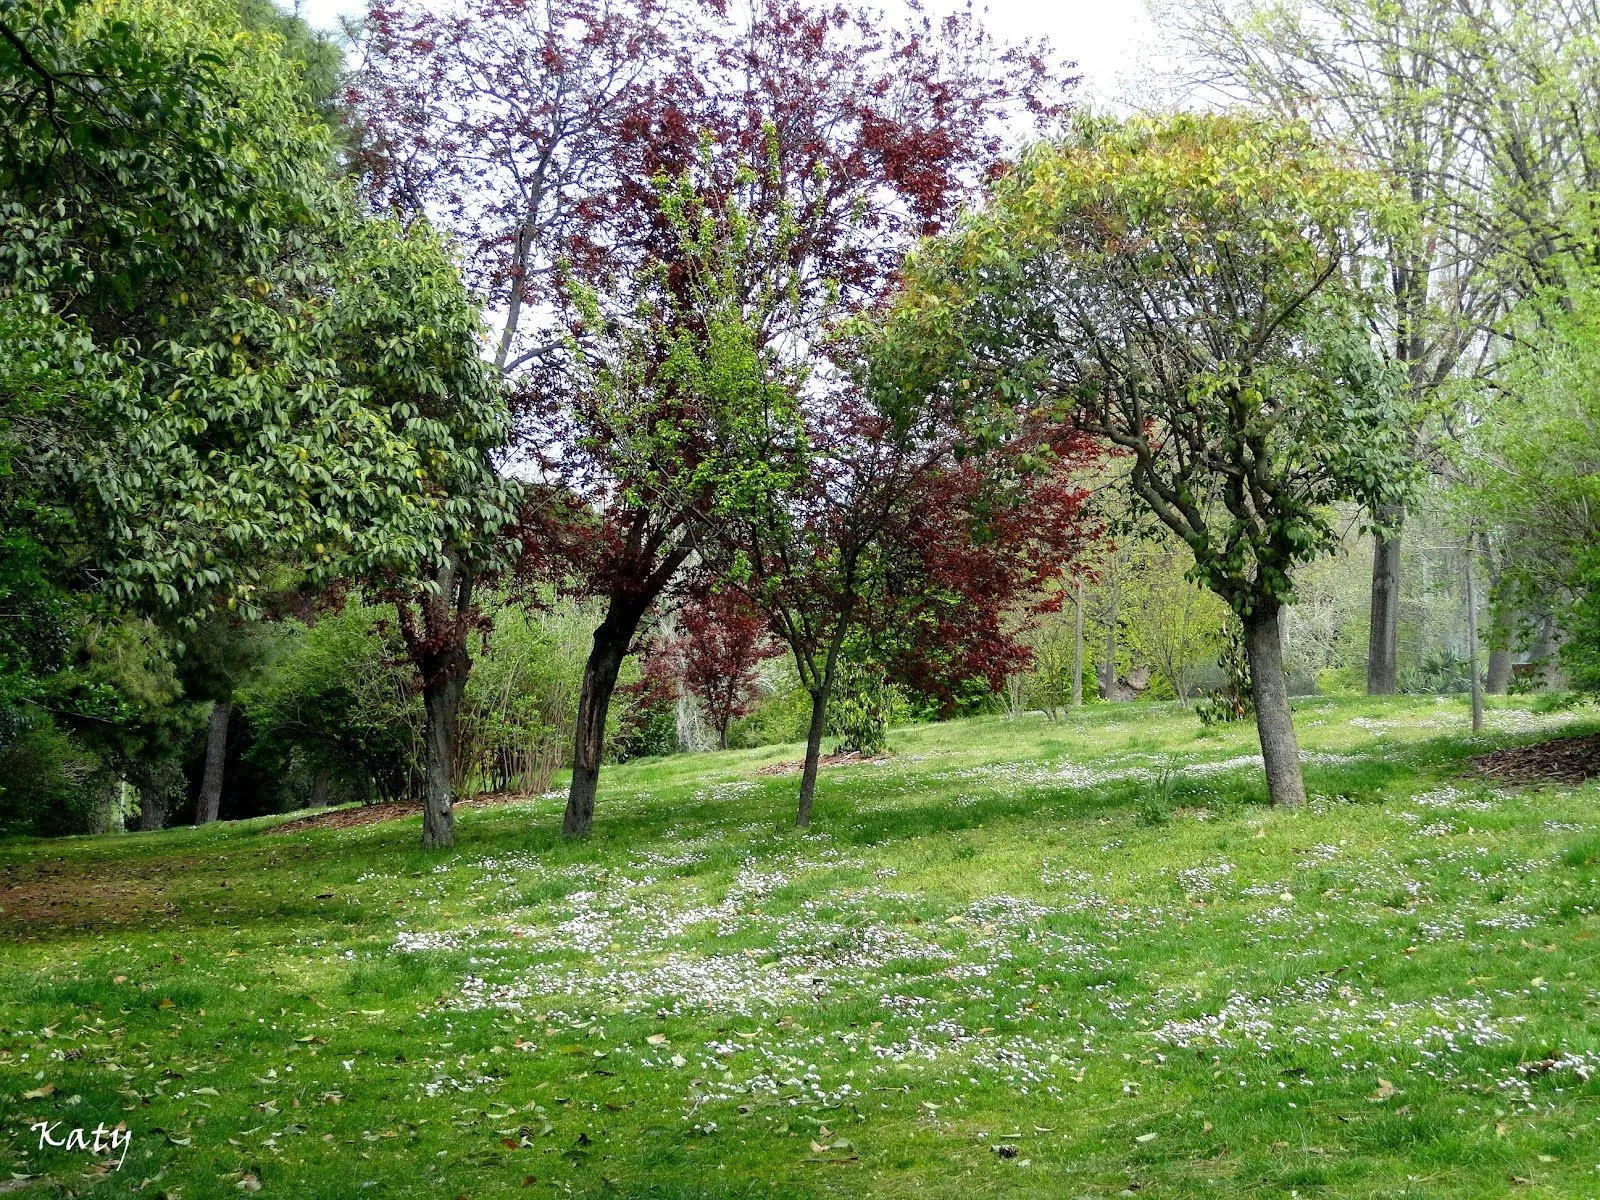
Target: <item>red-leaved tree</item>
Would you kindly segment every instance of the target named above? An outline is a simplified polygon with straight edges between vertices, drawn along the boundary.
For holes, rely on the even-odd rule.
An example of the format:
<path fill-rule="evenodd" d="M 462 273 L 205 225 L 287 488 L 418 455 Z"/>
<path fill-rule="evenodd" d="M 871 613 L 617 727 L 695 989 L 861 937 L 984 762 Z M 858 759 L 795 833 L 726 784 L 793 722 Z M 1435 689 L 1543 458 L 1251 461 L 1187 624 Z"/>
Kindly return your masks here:
<path fill-rule="evenodd" d="M 1007 134 L 1055 120 L 1074 80 L 1038 46 L 997 46 L 969 8 L 935 22 L 916 9 L 900 23 L 859 5 L 763 0 L 734 16 L 720 4 L 647 0 L 468 0 L 440 12 L 411 0 L 373 7 L 354 97 L 364 119 L 366 178 L 385 202 L 428 211 L 460 235 L 492 310 L 505 313 L 496 358 L 528 398 L 522 421 L 522 452 L 579 494 L 598 534 L 583 541 L 570 575 L 605 607 L 584 675 L 565 832 L 583 836 L 592 824 L 610 696 L 647 613 L 686 581 L 706 488 L 662 485 L 663 473 L 697 470 L 705 413 L 685 393 L 660 386 L 662 360 L 643 353 L 636 383 L 654 402 L 624 408 L 595 393 L 591 362 L 619 344 L 607 327 L 636 322 L 641 295 L 684 287 L 673 275 L 677 232 L 660 208 L 661 180 L 698 169 L 707 190 L 743 190 L 759 222 L 792 221 L 783 249 L 797 299 L 761 336 L 815 345 L 826 321 L 868 309 L 885 298 L 908 245 L 943 228 L 1007 152 Z M 747 187 L 750 163 L 766 166 L 755 189 Z"/>
<path fill-rule="evenodd" d="M 681 633 L 676 646 L 684 686 L 699 700 L 706 718 L 717 733 L 719 747 L 726 750 L 731 723 L 751 711 L 759 695 L 757 687 L 761 662 L 782 655 L 784 649 L 773 642 L 765 621 L 741 594 L 731 589 L 722 589 L 690 601 L 679 614 Z"/>

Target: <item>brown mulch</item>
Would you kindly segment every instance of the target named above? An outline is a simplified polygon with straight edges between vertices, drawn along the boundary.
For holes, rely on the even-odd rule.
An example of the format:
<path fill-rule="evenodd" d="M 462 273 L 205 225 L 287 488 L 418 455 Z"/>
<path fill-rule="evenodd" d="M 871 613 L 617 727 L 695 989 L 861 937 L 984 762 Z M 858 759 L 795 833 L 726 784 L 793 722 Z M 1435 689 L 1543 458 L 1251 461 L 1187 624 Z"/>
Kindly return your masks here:
<path fill-rule="evenodd" d="M 1600 778 L 1600 733 L 1560 738 L 1532 745 L 1514 747 L 1475 757 L 1471 760 L 1479 772 L 1502 782 L 1515 784 L 1552 782 L 1581 783 L 1590 778 Z"/>
<path fill-rule="evenodd" d="M 403 801 L 329 810 L 301 816 L 263 830 L 266 834 L 279 834 L 297 832 L 307 828 L 346 829 L 419 815 L 422 811 L 421 801 Z M 456 800 L 454 809 L 491 807 L 526 799 L 527 795 L 512 793 L 494 793 Z"/>
<path fill-rule="evenodd" d="M 820 767 L 833 767 L 860 764 L 880 764 L 890 761 L 885 757 L 872 757 L 852 751 L 845 753 L 821 756 L 818 761 Z M 770 764 L 756 770 L 754 774 L 760 776 L 775 776 L 799 773 L 805 764 L 802 760 Z"/>

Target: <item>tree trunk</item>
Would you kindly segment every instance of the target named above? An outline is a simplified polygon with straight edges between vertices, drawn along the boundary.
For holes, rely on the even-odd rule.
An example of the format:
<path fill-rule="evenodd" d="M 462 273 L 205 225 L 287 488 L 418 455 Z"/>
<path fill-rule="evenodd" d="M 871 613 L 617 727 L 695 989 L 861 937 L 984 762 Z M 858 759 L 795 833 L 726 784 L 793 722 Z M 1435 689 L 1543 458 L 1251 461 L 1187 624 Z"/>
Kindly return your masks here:
<path fill-rule="evenodd" d="M 1271 802 L 1277 807 L 1298 807 L 1307 803 L 1298 746 L 1287 691 L 1282 655 L 1278 609 L 1269 611 L 1253 613 L 1244 623 L 1246 653 L 1251 670 L 1253 702 Z"/>
<path fill-rule="evenodd" d="M 820 749 L 825 727 L 827 702 L 826 690 L 812 692 L 812 711 L 808 733 L 796 818 L 796 826 L 802 828 L 810 826 L 815 786 L 819 767 Z"/>
<path fill-rule="evenodd" d="M 1397 633 L 1403 512 L 1391 510 L 1380 515 L 1391 530 L 1391 537 L 1375 537 L 1370 602 L 1370 616 L 1367 691 L 1369 695 L 1391 695 L 1397 690 Z"/>
<path fill-rule="evenodd" d="M 197 806 L 196 824 L 201 825 L 217 821 L 220 811 L 220 801 L 223 787 L 228 731 L 231 713 L 231 701 L 219 700 L 214 703 L 209 718 L 203 776 Z"/>
<path fill-rule="evenodd" d="M 441 848 L 453 845 L 453 789 L 459 708 L 466 681 L 466 674 L 446 670 L 423 688 L 425 715 L 425 787 L 422 843 L 425 848 Z"/>
<path fill-rule="evenodd" d="M 331 784 L 329 772 L 325 770 L 319 770 L 314 774 L 308 805 L 309 809 L 324 808 L 329 805 Z"/>
<path fill-rule="evenodd" d="M 1476 591 L 1471 551 L 1469 547 L 1464 559 L 1464 569 L 1467 616 L 1468 658 L 1470 677 L 1471 709 L 1472 732 L 1477 733 L 1482 732 L 1484 717 L 1482 683 L 1479 672 L 1479 656 L 1476 608 Z"/>
<path fill-rule="evenodd" d="M 453 845 L 453 796 L 458 748 L 458 713 L 472 661 L 467 646 L 475 576 L 470 567 L 464 567 L 456 550 L 449 550 L 435 572 L 435 588 L 420 601 L 423 624 L 420 632 L 406 619 L 401 624 L 422 683 L 424 707 L 424 782 L 422 847 L 443 848 Z"/>
<path fill-rule="evenodd" d="M 842 622 L 829 648 L 820 683 L 820 689 L 812 689 L 812 714 L 808 732 L 806 753 L 797 808 L 796 826 L 802 828 L 810 825 L 815 787 L 818 772 L 821 743 L 825 727 L 827 707 L 835 681 L 838 657 L 842 644 L 846 623 Z"/>
<path fill-rule="evenodd" d="M 1490 650 L 1487 667 L 1485 688 L 1486 694 L 1503 696 L 1508 694 L 1511 674 L 1512 658 L 1511 651 L 1506 646 L 1493 646 Z"/>
<path fill-rule="evenodd" d="M 718 734 L 719 749 L 724 751 L 728 749 L 729 734 L 729 724 L 724 723 L 719 729 Z"/>
<path fill-rule="evenodd" d="M 571 786 L 563 823 L 563 834 L 570 837 L 585 837 L 591 833 L 609 705 L 620 670 L 644 610 L 634 605 L 621 606 L 614 600 L 601 624 L 594 633 L 592 649 L 586 663 L 579 699 Z"/>
<path fill-rule="evenodd" d="M 1083 583 L 1081 576 L 1076 582 L 1074 627 L 1075 637 L 1071 701 L 1074 708 L 1080 708 L 1083 703 L 1084 633 Z"/>

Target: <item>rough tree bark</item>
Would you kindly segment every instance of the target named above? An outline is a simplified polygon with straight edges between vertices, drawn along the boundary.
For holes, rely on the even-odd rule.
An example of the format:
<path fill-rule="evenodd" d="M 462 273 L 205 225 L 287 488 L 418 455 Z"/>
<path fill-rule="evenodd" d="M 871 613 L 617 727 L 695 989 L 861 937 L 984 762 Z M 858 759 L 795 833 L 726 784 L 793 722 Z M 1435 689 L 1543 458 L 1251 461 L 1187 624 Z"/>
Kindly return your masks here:
<path fill-rule="evenodd" d="M 421 629 L 406 617 L 400 625 L 421 680 L 424 706 L 424 751 L 425 755 L 422 846 L 439 849 L 453 844 L 453 793 L 460 703 L 472 664 L 467 645 L 475 577 L 471 569 L 462 565 L 459 554 L 450 549 L 434 572 L 434 590 L 420 598 Z"/>
<path fill-rule="evenodd" d="M 1259 609 L 1244 621 L 1245 647 L 1251 671 L 1252 691 L 1257 725 L 1271 802 L 1278 807 L 1304 806 L 1306 799 L 1299 750 L 1290 707 L 1283 664 L 1279 609 L 1275 606 L 1269 609 Z"/>
<path fill-rule="evenodd" d="M 563 822 L 563 835 L 582 838 L 591 832 L 610 702 L 622 664 L 647 606 L 613 597 L 604 619 L 593 635 L 593 644 L 585 666 L 579 702 L 571 788 Z"/>
<path fill-rule="evenodd" d="M 328 806 L 330 801 L 331 780 L 328 770 L 319 770 L 314 775 L 308 804 L 308 808 L 324 808 Z"/>
<path fill-rule="evenodd" d="M 1367 691 L 1369 695 L 1393 695 L 1397 687 L 1397 632 L 1402 534 L 1401 525 L 1403 513 L 1391 511 L 1381 515 L 1390 529 L 1390 536 L 1375 538 L 1371 592 Z"/>
<path fill-rule="evenodd" d="M 231 714 L 231 701 L 219 700 L 214 703 L 209 717 L 203 775 L 197 806 L 196 823 L 201 825 L 217 821 L 220 811 L 220 801 L 223 787 L 228 733 Z"/>

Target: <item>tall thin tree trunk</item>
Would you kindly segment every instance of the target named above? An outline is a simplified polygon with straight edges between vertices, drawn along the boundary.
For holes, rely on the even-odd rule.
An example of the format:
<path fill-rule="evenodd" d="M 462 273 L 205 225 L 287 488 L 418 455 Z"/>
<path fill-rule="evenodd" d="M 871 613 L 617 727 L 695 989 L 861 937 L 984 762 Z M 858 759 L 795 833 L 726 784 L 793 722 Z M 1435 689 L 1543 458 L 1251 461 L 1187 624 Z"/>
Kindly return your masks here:
<path fill-rule="evenodd" d="M 802 828 L 809 826 L 811 818 L 816 780 L 819 768 L 820 750 L 825 727 L 828 698 L 824 690 L 812 691 L 812 709 L 807 739 L 795 825 Z"/>
<path fill-rule="evenodd" d="M 1298 746 L 1287 691 L 1283 661 L 1278 609 L 1256 611 L 1244 622 L 1245 648 L 1251 670 L 1252 690 L 1258 732 L 1271 802 L 1277 807 L 1298 807 L 1307 803 Z"/>
<path fill-rule="evenodd" d="M 605 618 L 594 633 L 592 649 L 586 663 L 579 700 L 571 785 L 563 822 L 563 834 L 570 837 L 585 837 L 591 832 L 603 752 L 609 705 L 621 667 L 644 611 L 635 605 L 622 605 L 614 599 Z"/>
<path fill-rule="evenodd" d="M 1074 626 L 1075 630 L 1075 638 L 1071 703 L 1074 708 L 1080 708 L 1083 703 L 1084 635 L 1084 610 L 1083 581 L 1080 576 L 1076 581 Z"/>
<path fill-rule="evenodd" d="M 835 680 L 838 656 L 842 645 L 845 623 L 841 620 L 840 629 L 830 645 L 819 687 L 811 688 L 812 708 L 795 825 L 801 828 L 809 826 L 819 765 L 821 743 L 826 723 L 827 707 Z"/>
<path fill-rule="evenodd" d="M 1472 732 L 1477 733 L 1482 732 L 1484 719 L 1483 690 L 1479 670 L 1479 660 L 1476 591 L 1471 547 L 1464 556 L 1464 569 L 1467 617 L 1468 657 L 1470 680 Z"/>
<path fill-rule="evenodd" d="M 1370 616 L 1367 691 L 1369 695 L 1390 695 L 1397 690 L 1397 640 L 1403 511 L 1390 509 L 1380 515 L 1390 528 L 1390 537 L 1375 537 L 1370 600 Z"/>
<path fill-rule="evenodd" d="M 217 821 L 220 811 L 220 801 L 223 788 L 228 731 L 231 713 L 231 701 L 219 700 L 214 703 L 209 717 L 204 769 L 197 807 L 196 823 L 201 825 Z"/>
<path fill-rule="evenodd" d="M 1493 543 L 1486 533 L 1480 533 L 1478 539 L 1481 559 L 1488 573 L 1484 592 L 1489 603 L 1490 625 L 1486 641 L 1489 650 L 1485 682 L 1485 693 L 1492 695 L 1508 695 L 1511 673 L 1514 630 L 1503 602 L 1502 587 L 1503 565 L 1494 551 Z"/>

